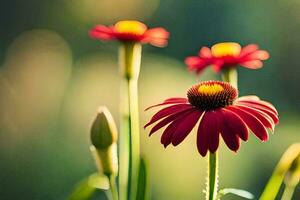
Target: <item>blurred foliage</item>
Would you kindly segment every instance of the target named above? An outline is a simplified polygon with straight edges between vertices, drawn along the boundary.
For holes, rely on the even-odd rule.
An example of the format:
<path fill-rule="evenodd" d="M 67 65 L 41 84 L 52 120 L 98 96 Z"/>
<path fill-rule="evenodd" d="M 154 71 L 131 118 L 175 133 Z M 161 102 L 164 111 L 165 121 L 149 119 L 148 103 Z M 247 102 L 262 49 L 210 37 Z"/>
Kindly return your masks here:
<path fill-rule="evenodd" d="M 256 94 L 262 98 L 272 101 L 278 108 L 280 115 L 280 123 L 274 135 L 264 145 L 252 135 L 248 142 L 243 144 L 238 154 L 231 153 L 225 148 L 221 148 L 220 157 L 220 187 L 242 188 L 253 193 L 256 197 L 260 195 L 280 156 L 290 144 L 299 141 L 300 115 L 300 95 L 298 51 L 300 47 L 300 4 L 298 0 L 275 1 L 238 1 L 234 0 L 220 1 L 188 0 L 184 1 L 158 0 L 153 1 L 145 0 L 105 0 L 101 1 L 91 0 L 50 0 L 1 0 L 0 21 L 2 27 L 0 33 L 0 155 L 0 177 L 1 183 L 0 196 L 2 200 L 21 199 L 41 200 L 65 199 L 79 180 L 96 171 L 89 149 L 89 129 L 98 105 L 107 105 L 116 117 L 118 112 L 119 80 L 117 62 L 117 43 L 102 43 L 88 39 L 87 32 L 96 23 L 112 23 L 116 20 L 126 18 L 140 19 L 150 26 L 163 26 L 171 32 L 170 44 L 167 48 L 161 49 L 148 46 L 144 46 L 140 84 L 140 113 L 143 125 L 152 113 L 144 113 L 143 108 L 172 96 L 184 96 L 186 89 L 197 81 L 218 78 L 209 68 L 200 78 L 186 71 L 183 60 L 187 55 L 196 55 L 200 47 L 222 41 L 236 41 L 242 44 L 257 43 L 264 49 L 270 51 L 271 59 L 266 62 L 264 68 L 255 71 L 243 69 L 239 69 L 239 86 L 241 95 L 248 94 Z M 159 143 L 159 132 L 149 139 L 146 131 L 142 131 L 142 151 L 149 163 L 152 183 L 152 199 L 203 199 L 204 179 L 206 172 L 206 161 L 197 154 L 195 142 L 195 134 L 191 134 L 183 144 L 176 148 L 164 148 Z M 298 187 L 294 197 L 300 199 L 300 191 Z M 229 195 L 223 199 L 233 199 Z"/>

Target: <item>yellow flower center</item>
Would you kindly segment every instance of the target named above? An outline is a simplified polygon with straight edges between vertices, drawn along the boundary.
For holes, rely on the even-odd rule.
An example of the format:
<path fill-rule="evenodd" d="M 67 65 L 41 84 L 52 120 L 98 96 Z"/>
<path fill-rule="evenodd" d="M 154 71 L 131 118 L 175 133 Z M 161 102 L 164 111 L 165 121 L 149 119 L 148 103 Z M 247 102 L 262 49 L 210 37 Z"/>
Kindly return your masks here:
<path fill-rule="evenodd" d="M 237 56 L 239 55 L 241 51 L 241 47 L 238 43 L 230 42 L 223 42 L 225 43 L 220 43 L 213 45 L 211 49 L 212 55 L 216 57 L 229 56 Z"/>
<path fill-rule="evenodd" d="M 143 24 L 143 23 L 136 21 L 120 21 L 116 23 L 114 27 L 117 32 L 122 33 L 128 33 L 133 34 L 140 35 L 144 34 L 147 29 L 146 25 Z"/>
<path fill-rule="evenodd" d="M 223 91 L 224 89 L 222 85 L 215 83 L 213 84 L 204 84 L 199 86 L 198 91 L 199 93 L 207 95 L 214 95 L 218 93 Z"/>

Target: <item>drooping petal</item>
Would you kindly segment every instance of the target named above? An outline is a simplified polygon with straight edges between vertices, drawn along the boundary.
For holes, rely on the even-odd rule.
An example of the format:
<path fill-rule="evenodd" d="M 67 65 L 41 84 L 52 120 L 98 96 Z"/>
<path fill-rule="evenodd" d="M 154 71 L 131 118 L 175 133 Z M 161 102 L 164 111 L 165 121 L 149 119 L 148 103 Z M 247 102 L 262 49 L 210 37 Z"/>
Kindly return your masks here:
<path fill-rule="evenodd" d="M 190 112 L 187 112 L 178 117 L 178 118 L 168 125 L 166 129 L 164 131 L 161 138 L 161 143 L 165 146 L 163 147 L 167 147 L 170 143 L 171 145 L 173 134 L 174 136 L 174 133 L 178 127 L 182 122 L 182 120 L 183 120 L 193 111 L 188 111 Z"/>
<path fill-rule="evenodd" d="M 192 107 L 191 105 L 187 104 L 176 104 L 162 109 L 156 113 L 144 127 L 145 128 L 150 125 L 163 118 L 169 115 L 185 110 Z"/>
<path fill-rule="evenodd" d="M 235 105 L 241 109 L 246 111 L 250 113 L 260 120 L 264 126 L 268 128 L 273 131 L 274 131 L 275 124 L 274 123 L 271 117 L 266 114 L 263 112 L 257 109 L 253 108 L 243 105 Z"/>
<path fill-rule="evenodd" d="M 234 119 L 233 115 L 230 112 L 230 111 L 224 109 L 220 109 L 219 112 L 222 113 L 222 121 L 220 124 L 220 131 L 223 139 L 228 148 L 235 152 L 239 149 L 240 145 L 240 139 L 238 135 L 238 132 L 243 130 L 239 130 L 236 128 L 243 129 L 241 125 L 242 123 L 238 123 L 238 122 L 235 117 L 235 120 L 231 122 L 232 119 Z M 232 117 L 231 118 L 231 119 L 229 122 L 228 116 Z M 235 125 L 239 124 L 239 127 Z"/>
<path fill-rule="evenodd" d="M 145 109 L 145 111 L 146 111 L 154 107 L 166 105 L 171 104 L 183 103 L 187 103 L 188 102 L 187 98 L 171 98 L 167 99 L 162 103 L 151 106 Z"/>
<path fill-rule="evenodd" d="M 188 108 L 188 109 L 178 112 L 177 112 L 174 114 L 172 114 L 162 120 L 153 127 L 150 132 L 149 135 L 150 136 L 155 132 L 171 122 L 175 120 L 179 117 L 183 115 L 187 112 L 191 111 L 194 108 Z"/>
<path fill-rule="evenodd" d="M 94 27 L 89 33 L 90 37 L 94 39 L 109 40 L 113 39 L 114 37 L 114 35 L 112 29 L 108 27 L 102 25 L 98 25 Z"/>
<path fill-rule="evenodd" d="M 201 120 L 200 123 L 198 131 L 197 142 L 198 150 L 206 154 L 205 147 L 203 150 L 199 145 L 201 146 L 204 141 L 204 148 L 207 144 L 207 147 L 211 153 L 215 153 L 218 148 L 219 144 L 219 134 L 220 130 L 219 129 L 220 117 L 219 113 L 218 113 L 214 111 L 207 111 Z M 199 140 L 203 140 L 203 141 L 199 141 Z M 200 128 L 201 125 L 201 130 Z"/>
<path fill-rule="evenodd" d="M 157 28 L 153 28 L 146 31 L 144 35 L 144 40 L 141 42 L 148 42 L 154 46 L 161 47 L 163 47 L 167 45 L 169 36 L 169 32 L 168 32 L 163 28 L 159 27 Z"/>
<path fill-rule="evenodd" d="M 259 105 L 259 106 L 269 110 L 273 112 L 274 114 L 278 114 L 278 113 L 275 107 L 270 103 L 269 102 L 258 99 L 245 98 L 241 97 L 236 100 L 237 102 L 246 103 L 257 105 Z"/>
<path fill-rule="evenodd" d="M 244 105 L 246 106 L 255 108 L 263 112 L 272 118 L 273 122 L 276 124 L 278 124 L 279 120 L 278 118 L 278 114 L 274 112 L 278 112 L 277 111 L 272 109 L 272 108 L 266 106 L 258 103 L 250 103 L 243 101 L 242 102 L 238 102 L 237 105 Z"/>
<path fill-rule="evenodd" d="M 238 107 L 232 106 L 228 106 L 226 109 L 230 110 L 235 113 L 240 117 L 242 118 L 242 119 L 256 136 L 263 141 L 266 141 L 268 138 L 268 133 L 265 127 L 255 116 L 248 112 L 240 109 Z"/>
<path fill-rule="evenodd" d="M 206 115 L 207 113 L 205 112 L 202 117 L 201 121 L 200 121 L 197 133 L 197 148 L 199 153 L 204 157 L 206 155 L 209 148 L 209 134 L 207 130 L 207 119 Z M 210 120 L 210 119 L 208 120 L 209 122 Z M 210 126 L 210 123 L 209 124 Z"/>
<path fill-rule="evenodd" d="M 202 112 L 197 109 L 193 109 L 195 110 L 192 112 L 181 121 L 181 123 L 176 130 L 173 135 L 172 143 L 175 147 L 176 146 L 181 143 L 192 130 L 198 121 L 202 113 Z"/>
<path fill-rule="evenodd" d="M 224 123 L 233 131 L 231 132 L 239 136 L 242 140 L 247 141 L 248 139 L 248 129 L 244 121 L 235 113 L 225 108 L 220 110 L 222 110 L 223 122 L 221 123 Z"/>

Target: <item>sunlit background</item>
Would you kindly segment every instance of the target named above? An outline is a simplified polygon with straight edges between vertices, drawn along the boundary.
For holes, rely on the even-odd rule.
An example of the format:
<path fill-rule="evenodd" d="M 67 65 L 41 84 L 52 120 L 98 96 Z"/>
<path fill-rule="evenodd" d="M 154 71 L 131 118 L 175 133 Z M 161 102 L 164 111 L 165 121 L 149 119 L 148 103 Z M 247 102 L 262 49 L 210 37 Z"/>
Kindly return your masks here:
<path fill-rule="evenodd" d="M 218 78 L 210 69 L 198 77 L 187 71 L 183 61 L 186 56 L 195 55 L 201 46 L 224 41 L 235 41 L 243 44 L 256 43 L 270 52 L 271 57 L 260 70 L 239 69 L 239 86 L 241 95 L 255 94 L 274 103 L 280 114 L 280 124 L 268 142 L 263 144 L 252 135 L 248 142 L 243 144 L 238 154 L 232 153 L 221 143 L 220 162 L 220 187 L 234 187 L 249 190 L 258 197 L 261 193 L 277 162 L 284 151 L 289 145 L 300 140 L 300 65 L 299 61 L 300 45 L 300 2 L 296 0 L 276 1 L 272 0 L 258 1 L 242 1 L 230 0 L 224 1 L 186 0 L 182 1 L 166 0 L 18 0 L 1 0 L 0 13 L 0 183 L 0 200 L 55 200 L 66 199 L 76 183 L 96 170 L 89 151 L 89 128 L 98 106 L 107 105 L 118 122 L 119 78 L 117 62 L 117 43 L 103 43 L 91 40 L 86 33 L 95 23 L 110 24 L 121 19 L 138 19 L 151 26 L 162 26 L 171 32 L 169 47 L 161 49 L 144 45 L 139 91 L 140 95 L 140 117 L 143 125 L 153 112 L 142 112 L 145 107 L 172 96 L 184 96 L 187 88 L 198 81 Z M 150 163 L 152 184 L 152 200 L 191 200 L 204 198 L 203 190 L 206 172 L 206 159 L 199 156 L 195 143 L 195 133 L 191 134 L 185 142 L 176 148 L 170 147 L 164 149 L 160 142 L 160 132 L 148 139 L 146 131 L 142 130 L 141 140 L 143 153 Z M 300 189 L 295 194 L 295 199 L 300 199 Z M 233 200 L 239 197 L 229 196 L 223 199 Z"/>

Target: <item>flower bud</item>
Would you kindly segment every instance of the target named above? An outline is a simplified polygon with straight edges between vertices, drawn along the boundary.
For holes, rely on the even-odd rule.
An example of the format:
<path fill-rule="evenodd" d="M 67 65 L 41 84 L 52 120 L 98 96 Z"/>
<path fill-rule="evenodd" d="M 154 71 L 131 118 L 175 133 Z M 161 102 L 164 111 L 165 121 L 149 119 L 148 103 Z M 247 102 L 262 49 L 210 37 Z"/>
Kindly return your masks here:
<path fill-rule="evenodd" d="M 92 144 L 90 149 L 94 158 L 99 172 L 104 174 L 108 176 L 118 173 L 118 169 L 117 146 L 117 129 L 114 121 L 112 116 L 109 111 L 106 107 L 99 107 L 97 116 L 92 125 L 91 132 L 91 140 Z"/>
<path fill-rule="evenodd" d="M 109 111 L 106 107 L 102 106 L 100 107 L 99 107 L 97 116 L 92 125 L 91 132 L 91 140 L 92 144 L 97 148 L 95 149 L 101 149 L 103 150 L 108 148 L 109 147 L 114 143 L 116 143 L 117 139 L 117 129 L 113 118 Z"/>

